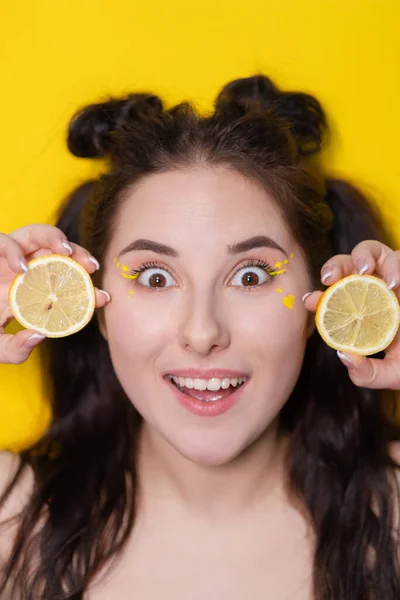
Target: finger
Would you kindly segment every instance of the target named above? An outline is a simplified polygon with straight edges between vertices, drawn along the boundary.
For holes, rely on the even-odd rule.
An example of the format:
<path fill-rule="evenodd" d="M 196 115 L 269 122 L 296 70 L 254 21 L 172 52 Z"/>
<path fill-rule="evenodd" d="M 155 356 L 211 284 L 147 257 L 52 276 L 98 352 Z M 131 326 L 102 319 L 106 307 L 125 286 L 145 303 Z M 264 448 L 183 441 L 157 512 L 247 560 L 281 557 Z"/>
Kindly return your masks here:
<path fill-rule="evenodd" d="M 322 291 L 313 291 L 315 292 L 310 292 L 304 295 L 302 299 L 305 307 L 308 311 L 315 312 L 317 308 L 320 298 L 322 297 L 323 293 Z"/>
<path fill-rule="evenodd" d="M 96 258 L 92 256 L 92 255 L 80 245 L 70 242 L 69 243 L 72 249 L 71 257 L 78 262 L 91 274 L 99 269 L 100 267 L 99 263 Z"/>
<path fill-rule="evenodd" d="M 379 269 L 379 273 L 387 284 L 389 288 L 397 292 L 400 281 L 400 251 L 393 251 L 385 257 Z"/>
<path fill-rule="evenodd" d="M 20 364 L 26 361 L 29 357 L 33 349 L 43 341 L 45 337 L 32 330 L 22 330 L 13 335 L 9 334 L 0 334 L 0 363 L 7 364 Z"/>
<path fill-rule="evenodd" d="M 71 242 L 67 242 L 72 251 L 69 256 L 78 262 L 91 274 L 100 268 L 99 263 L 96 258 L 92 256 L 89 252 L 79 245 Z M 42 256 L 48 255 L 51 249 L 47 248 L 40 248 L 39 250 L 35 251 L 26 257 L 28 261 Z"/>
<path fill-rule="evenodd" d="M 96 308 L 101 308 L 103 307 L 111 301 L 111 297 L 109 293 L 107 291 L 98 289 L 99 288 L 95 288 L 96 302 Z"/>
<path fill-rule="evenodd" d="M 329 286 L 347 276 L 356 273 L 357 271 L 356 267 L 350 255 L 338 254 L 329 259 L 323 266 L 321 270 L 321 281 L 324 285 Z"/>
<path fill-rule="evenodd" d="M 382 270 L 382 266 L 386 258 L 394 251 L 386 245 L 376 240 L 365 240 L 356 245 L 352 251 L 351 255 L 353 263 L 357 266 L 357 272 L 372 274 L 376 272 L 383 276 Z M 391 282 L 384 279 L 389 283 Z"/>
<path fill-rule="evenodd" d="M 23 250 L 16 241 L 6 234 L 0 233 L 0 257 L 5 258 L 10 269 L 16 273 L 20 273 L 28 270 Z"/>
<path fill-rule="evenodd" d="M 67 255 L 71 255 L 73 251 L 72 247 L 64 233 L 56 227 L 50 225 L 38 224 L 34 224 L 22 227 L 10 233 L 9 237 L 16 241 L 22 249 L 25 255 L 32 254 L 37 251 L 43 249 L 48 249 L 57 254 Z"/>
<path fill-rule="evenodd" d="M 338 352 L 339 358 L 348 370 L 350 378 L 356 386 L 374 389 L 381 389 L 400 390 L 400 373 L 399 358 L 386 356 L 383 360 L 370 358 L 347 352 L 346 353 Z"/>

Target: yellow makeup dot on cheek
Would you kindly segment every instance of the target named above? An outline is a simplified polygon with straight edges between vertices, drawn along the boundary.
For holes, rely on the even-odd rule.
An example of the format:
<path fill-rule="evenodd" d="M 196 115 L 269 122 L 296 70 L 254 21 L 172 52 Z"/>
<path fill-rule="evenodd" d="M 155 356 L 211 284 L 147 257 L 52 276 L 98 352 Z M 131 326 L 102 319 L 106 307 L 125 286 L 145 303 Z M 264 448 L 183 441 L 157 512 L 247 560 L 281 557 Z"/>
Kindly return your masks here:
<path fill-rule="evenodd" d="M 129 295 L 133 295 L 134 293 L 134 291 L 133 290 L 129 290 Z"/>
<path fill-rule="evenodd" d="M 292 252 L 290 255 L 290 259 L 294 257 L 294 255 Z"/>
<path fill-rule="evenodd" d="M 293 309 L 295 298 L 291 293 L 290 295 L 286 296 L 282 299 L 284 306 L 291 310 Z"/>
<path fill-rule="evenodd" d="M 275 268 L 279 269 L 282 265 L 284 263 L 280 262 L 276 262 L 275 264 Z"/>
<path fill-rule="evenodd" d="M 129 271 L 129 267 L 125 265 L 123 266 L 122 267 L 122 271 L 126 272 Z"/>
<path fill-rule="evenodd" d="M 275 291 L 282 293 L 283 292 L 282 288 L 277 288 L 277 290 Z"/>
<path fill-rule="evenodd" d="M 284 264 L 288 264 L 289 260 L 288 259 L 284 259 L 283 263 L 284 261 Z"/>

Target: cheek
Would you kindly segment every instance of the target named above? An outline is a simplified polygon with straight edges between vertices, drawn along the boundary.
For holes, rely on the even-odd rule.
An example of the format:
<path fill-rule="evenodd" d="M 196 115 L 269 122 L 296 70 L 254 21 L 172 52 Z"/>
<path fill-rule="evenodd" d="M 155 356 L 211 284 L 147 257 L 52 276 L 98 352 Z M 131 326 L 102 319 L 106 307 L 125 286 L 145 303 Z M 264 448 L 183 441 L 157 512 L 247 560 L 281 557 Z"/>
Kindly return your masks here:
<path fill-rule="evenodd" d="M 289 348 L 303 347 L 307 336 L 308 314 L 301 301 L 300 294 L 287 294 L 274 290 L 266 296 L 251 297 L 259 292 L 243 292 L 244 296 L 248 294 L 250 298 L 245 298 L 233 308 L 237 315 L 231 318 L 235 324 L 236 333 L 250 345 L 257 346 L 270 358 L 277 357 L 283 352 L 287 352 Z"/>
<path fill-rule="evenodd" d="M 157 349 L 162 348 L 168 340 L 170 319 L 167 310 L 155 311 L 153 302 L 137 294 L 130 295 L 125 294 L 113 297 L 113 303 L 109 306 L 106 316 L 107 337 L 111 352 L 129 360 L 134 356 L 143 362 L 151 354 L 157 353 Z"/>

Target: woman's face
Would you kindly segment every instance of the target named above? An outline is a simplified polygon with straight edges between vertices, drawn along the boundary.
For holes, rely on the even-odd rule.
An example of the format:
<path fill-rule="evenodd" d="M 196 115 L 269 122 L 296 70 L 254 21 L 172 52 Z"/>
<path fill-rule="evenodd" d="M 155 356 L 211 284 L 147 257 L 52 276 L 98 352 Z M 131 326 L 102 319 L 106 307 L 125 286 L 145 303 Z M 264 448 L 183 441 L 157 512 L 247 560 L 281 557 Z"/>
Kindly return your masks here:
<path fill-rule="evenodd" d="M 114 367 L 121 384 L 153 435 L 166 441 L 185 457 L 202 464 L 223 464 L 231 460 L 252 443 L 273 423 L 296 383 L 301 368 L 305 346 L 312 324 L 300 298 L 311 288 L 304 258 L 271 198 L 261 187 L 237 173 L 221 168 L 166 172 L 150 176 L 130 191 L 121 207 L 113 239 L 105 257 L 104 286 L 113 296 L 105 311 L 103 333 L 108 341 Z M 139 269 L 144 269 L 136 279 L 126 278 Z"/>

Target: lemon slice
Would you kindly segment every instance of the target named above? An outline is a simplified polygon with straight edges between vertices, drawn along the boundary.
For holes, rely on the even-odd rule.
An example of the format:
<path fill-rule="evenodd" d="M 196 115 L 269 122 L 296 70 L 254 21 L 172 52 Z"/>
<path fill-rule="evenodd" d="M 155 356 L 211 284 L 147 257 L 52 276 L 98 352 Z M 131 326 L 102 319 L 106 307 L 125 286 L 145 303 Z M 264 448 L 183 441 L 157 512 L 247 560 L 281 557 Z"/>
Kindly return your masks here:
<path fill-rule="evenodd" d="M 77 261 L 61 255 L 54 254 L 34 259 L 28 263 L 29 271 L 16 276 L 10 288 L 9 295 L 9 304 L 16 319 L 24 328 L 32 329 L 48 337 L 54 338 L 68 336 L 82 329 L 92 318 L 95 307 L 95 292 L 90 275 Z"/>
<path fill-rule="evenodd" d="M 368 275 L 351 275 L 340 280 L 326 290 L 319 301 L 315 317 L 317 329 L 326 343 L 336 350 L 347 351 L 364 356 L 374 354 L 385 349 L 393 340 L 398 330 L 400 322 L 400 307 L 395 293 L 389 289 L 384 281 L 374 276 Z"/>

